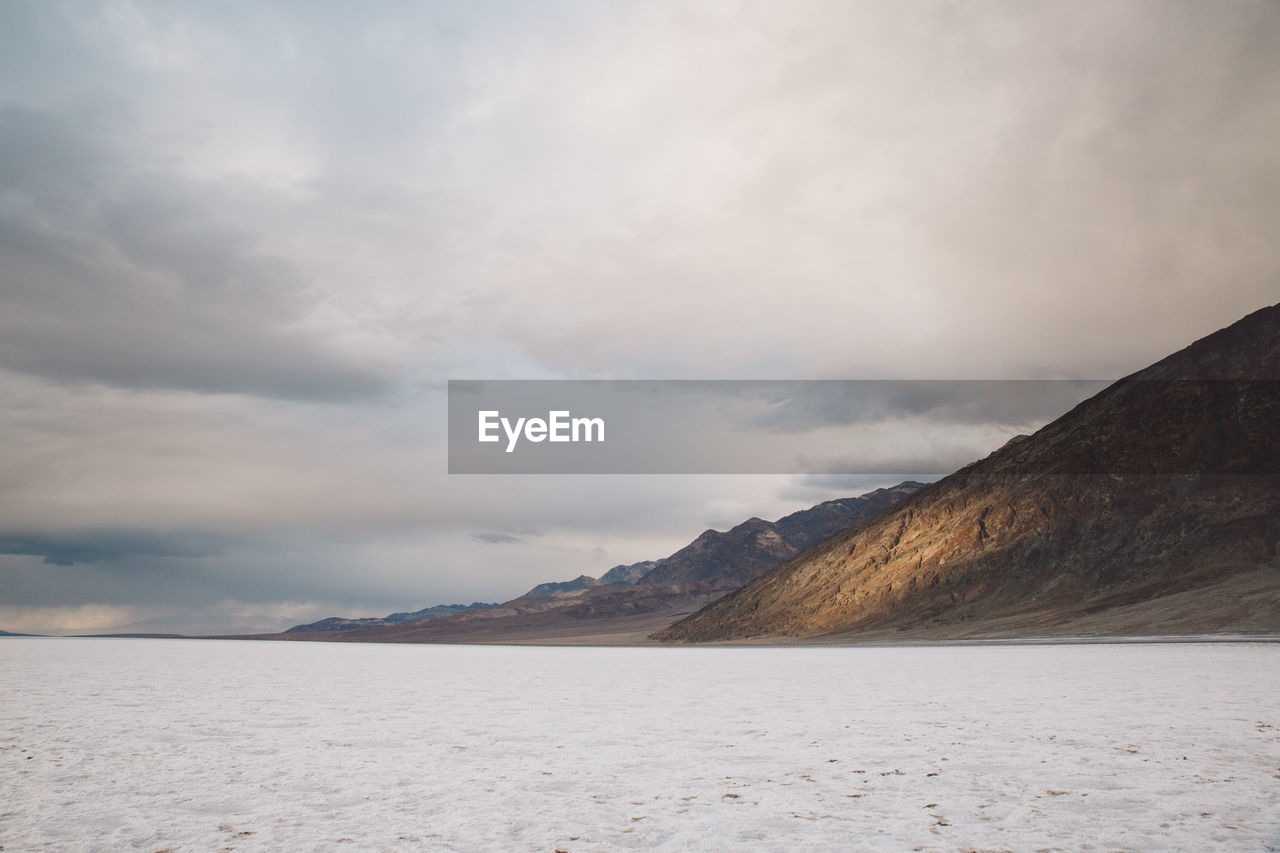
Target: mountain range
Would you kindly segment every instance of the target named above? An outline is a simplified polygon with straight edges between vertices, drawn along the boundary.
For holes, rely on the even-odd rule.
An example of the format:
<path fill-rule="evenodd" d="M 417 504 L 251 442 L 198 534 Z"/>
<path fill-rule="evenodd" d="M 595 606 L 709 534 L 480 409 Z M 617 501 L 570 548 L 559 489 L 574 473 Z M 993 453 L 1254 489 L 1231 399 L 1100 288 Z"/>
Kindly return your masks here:
<path fill-rule="evenodd" d="M 696 642 L 780 638 L 992 637 L 1037 634 L 1280 632 L 1280 305 L 1265 308 L 1106 388 L 1031 436 L 1020 436 L 986 458 L 954 472 L 874 518 L 838 533 L 653 636 L 662 641 Z"/>
<path fill-rule="evenodd" d="M 1105 388 L 1030 436 L 1017 436 L 989 455 L 929 485 L 913 482 L 816 505 L 771 522 L 753 517 L 725 531 L 708 530 L 666 558 L 613 567 L 598 577 L 543 583 L 507 602 L 442 605 L 375 618 L 332 617 L 257 638 L 389 642 L 771 642 L 1199 634 L 1280 634 L 1280 304 L 1256 312 Z"/>
<path fill-rule="evenodd" d="M 597 579 L 583 575 L 570 581 L 542 583 L 520 597 L 499 605 L 471 605 L 455 613 L 420 619 L 398 618 L 413 614 L 393 614 L 386 618 L 346 619 L 335 617 L 291 628 L 282 635 L 289 639 L 419 642 L 545 641 L 573 638 L 584 642 L 636 640 L 732 590 L 841 529 L 877 515 L 924 485 L 910 481 L 859 496 L 828 501 L 771 522 L 754 517 L 726 531 L 706 530 L 690 544 L 663 559 L 615 567 Z"/>
<path fill-rule="evenodd" d="M 295 626 L 289 629 L 284 633 L 305 633 L 325 631 L 342 631 L 375 628 L 446 617 L 470 610 L 499 606 L 495 603 L 474 602 L 468 605 L 458 604 L 438 605 L 411 612 L 397 612 L 384 617 L 362 617 L 358 618 L 330 617 L 311 623 Z"/>

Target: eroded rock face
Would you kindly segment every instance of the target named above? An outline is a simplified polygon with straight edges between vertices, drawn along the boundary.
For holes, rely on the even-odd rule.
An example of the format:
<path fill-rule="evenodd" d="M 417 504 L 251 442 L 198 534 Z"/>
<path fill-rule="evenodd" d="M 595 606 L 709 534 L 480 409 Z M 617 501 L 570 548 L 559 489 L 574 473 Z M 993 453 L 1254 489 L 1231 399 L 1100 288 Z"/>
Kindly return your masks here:
<path fill-rule="evenodd" d="M 1099 393 L 1032 436 L 1012 441 L 990 456 L 941 480 L 873 519 L 835 536 L 655 636 L 668 641 L 709 641 L 761 635 L 851 633 L 889 627 L 907 630 L 1032 615 L 1046 625 L 1212 586 L 1235 574 L 1264 571 L 1260 583 L 1280 582 L 1280 305 L 1255 313 Z M 1230 602 L 1215 602 L 1200 631 L 1230 626 Z"/>

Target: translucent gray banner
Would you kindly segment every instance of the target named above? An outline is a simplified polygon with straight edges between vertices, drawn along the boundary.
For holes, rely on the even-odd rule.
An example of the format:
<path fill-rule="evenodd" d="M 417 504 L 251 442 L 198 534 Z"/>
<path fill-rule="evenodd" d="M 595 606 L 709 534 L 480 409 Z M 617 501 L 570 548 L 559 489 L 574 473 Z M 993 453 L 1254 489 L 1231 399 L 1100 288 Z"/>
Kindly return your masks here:
<path fill-rule="evenodd" d="M 753 381 L 723 380 L 517 380 L 483 381 L 450 380 L 448 390 L 450 474 L 826 474 L 944 475 L 990 452 L 1015 435 L 1031 433 L 1110 383 L 1103 380 L 834 380 Z"/>

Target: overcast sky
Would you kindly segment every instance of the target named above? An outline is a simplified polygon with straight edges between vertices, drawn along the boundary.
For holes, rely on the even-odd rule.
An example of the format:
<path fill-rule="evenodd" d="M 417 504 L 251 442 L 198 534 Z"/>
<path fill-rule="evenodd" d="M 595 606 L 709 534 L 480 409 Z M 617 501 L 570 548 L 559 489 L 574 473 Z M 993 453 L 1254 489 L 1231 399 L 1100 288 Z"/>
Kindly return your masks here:
<path fill-rule="evenodd" d="M 1268 303 L 1280 295 L 1280 5 L 1273 2 L 671 2 L 255 3 L 11 2 L 0 5 L 0 480 L 0 629 L 71 629 L 140 625 L 158 630 L 275 629 L 325 615 L 374 615 L 446 602 L 511 598 L 534 584 L 664 555 L 703 531 L 887 484 L 886 478 L 448 476 L 446 472 L 444 384 L 448 378 L 1111 378 L 1131 372 Z"/>

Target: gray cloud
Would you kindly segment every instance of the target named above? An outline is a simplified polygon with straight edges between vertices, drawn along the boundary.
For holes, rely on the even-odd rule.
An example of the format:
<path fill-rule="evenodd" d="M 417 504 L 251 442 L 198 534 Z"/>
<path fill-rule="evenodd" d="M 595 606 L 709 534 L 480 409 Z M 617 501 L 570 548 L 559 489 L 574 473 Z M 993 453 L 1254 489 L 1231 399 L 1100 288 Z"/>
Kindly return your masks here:
<path fill-rule="evenodd" d="M 503 533 L 487 532 L 480 532 L 473 534 L 472 539 L 481 544 L 516 544 L 525 541 L 518 537 Z"/>
<path fill-rule="evenodd" d="M 307 283 L 290 263 L 263 250 L 247 226 L 235 222 L 235 205 L 221 189 L 195 185 L 176 176 L 149 172 L 123 151 L 123 145 L 62 118 L 11 105 L 0 106 L 0 187 L 6 191 L 0 207 L 0 292 L 7 309 L 0 317 L 0 365 L 58 381 L 95 381 L 125 387 L 245 393 L 294 398 L 337 399 L 386 392 L 391 376 L 325 342 L 323 336 L 305 328 Z"/>
<path fill-rule="evenodd" d="M 917 418 L 940 424 L 1020 426 L 1046 423 L 1108 385 L 1108 380 L 1075 379 L 1071 380 L 827 380 L 779 383 L 759 383 L 758 404 L 765 406 L 748 417 L 754 427 L 786 431 L 809 431 L 821 427 Z M 741 396 L 751 397 L 749 382 Z"/>
<path fill-rule="evenodd" d="M 192 558 L 214 556 L 222 553 L 225 547 L 221 537 L 204 532 L 156 533 L 148 531 L 101 530 L 69 533 L 41 534 L 0 535 L 0 554 L 40 556 L 45 564 L 69 566 L 79 563 L 114 562 L 127 557 L 148 556 Z"/>

